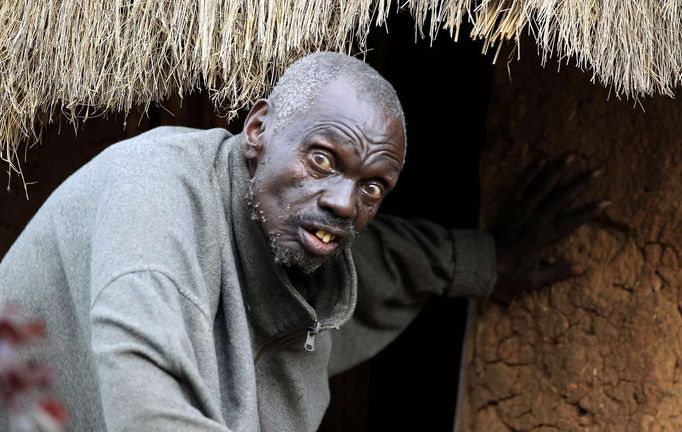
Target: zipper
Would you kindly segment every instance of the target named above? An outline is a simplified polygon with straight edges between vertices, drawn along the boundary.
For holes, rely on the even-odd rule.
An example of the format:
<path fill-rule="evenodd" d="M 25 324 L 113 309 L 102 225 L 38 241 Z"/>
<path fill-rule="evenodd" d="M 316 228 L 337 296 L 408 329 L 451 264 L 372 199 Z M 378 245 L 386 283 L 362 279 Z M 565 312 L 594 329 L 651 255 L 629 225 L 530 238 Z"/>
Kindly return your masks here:
<path fill-rule="evenodd" d="M 314 351 L 314 341 L 315 337 L 322 329 L 319 321 L 314 320 L 312 325 L 310 326 L 299 328 L 283 335 L 275 337 L 267 342 L 257 351 L 254 362 L 256 368 L 264 356 L 264 355 L 279 348 L 287 345 L 296 339 L 305 335 L 306 339 L 304 346 L 305 350 L 310 352 Z"/>
<path fill-rule="evenodd" d="M 315 335 L 320 332 L 320 325 L 319 321 L 315 320 L 313 325 L 308 330 L 306 340 L 304 347 L 307 351 L 311 352 L 314 351 L 314 345 Z"/>

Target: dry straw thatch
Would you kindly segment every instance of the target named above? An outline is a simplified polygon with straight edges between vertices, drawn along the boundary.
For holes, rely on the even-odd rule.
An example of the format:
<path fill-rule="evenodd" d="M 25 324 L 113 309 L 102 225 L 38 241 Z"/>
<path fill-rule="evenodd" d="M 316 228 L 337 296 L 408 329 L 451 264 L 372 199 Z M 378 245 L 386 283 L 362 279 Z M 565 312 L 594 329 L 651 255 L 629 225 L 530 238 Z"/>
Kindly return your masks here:
<path fill-rule="evenodd" d="M 42 126 L 60 112 L 75 124 L 88 117 L 114 111 L 125 112 L 177 94 L 181 96 L 201 86 L 208 88 L 216 105 L 230 113 L 261 95 L 284 67 L 303 53 L 320 49 L 349 51 L 354 42 L 363 49 L 370 26 L 384 24 L 390 8 L 405 7 L 413 14 L 420 34 L 432 37 L 443 27 L 456 39 L 463 21 L 473 23 L 472 37 L 485 40 L 484 50 L 497 46 L 501 40 L 517 39 L 526 28 L 535 38 L 545 60 L 555 54 L 559 59 L 574 58 L 579 66 L 593 71 L 593 78 L 610 87 L 619 95 L 647 95 L 658 92 L 670 95 L 681 79 L 682 43 L 680 0 L 404 0 L 400 3 L 383 0 L 1 0 L 0 15 L 0 157 L 9 164 L 8 175 L 21 174 L 19 143 L 36 143 Z"/>

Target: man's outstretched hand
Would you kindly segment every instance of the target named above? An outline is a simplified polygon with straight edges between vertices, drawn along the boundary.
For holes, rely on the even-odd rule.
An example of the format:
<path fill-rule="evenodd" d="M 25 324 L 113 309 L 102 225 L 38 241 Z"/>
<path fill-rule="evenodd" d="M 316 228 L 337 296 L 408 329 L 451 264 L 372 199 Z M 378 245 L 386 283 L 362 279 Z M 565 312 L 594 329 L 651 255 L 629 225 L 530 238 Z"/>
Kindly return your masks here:
<path fill-rule="evenodd" d="M 550 246 L 580 226 L 598 216 L 611 202 L 599 201 L 577 208 L 571 208 L 571 204 L 586 190 L 592 180 L 600 176 L 603 169 L 592 170 L 579 175 L 569 175 L 569 169 L 575 158 L 571 153 L 558 159 L 550 161 L 543 160 L 531 165 L 521 177 L 520 181 L 514 191 L 500 209 L 498 215 L 490 229 L 495 240 L 497 252 L 497 284 L 492 294 L 492 298 L 507 303 L 523 292 L 533 290 L 584 272 L 584 268 L 576 263 L 567 261 L 546 265 L 541 263 L 542 256 Z"/>

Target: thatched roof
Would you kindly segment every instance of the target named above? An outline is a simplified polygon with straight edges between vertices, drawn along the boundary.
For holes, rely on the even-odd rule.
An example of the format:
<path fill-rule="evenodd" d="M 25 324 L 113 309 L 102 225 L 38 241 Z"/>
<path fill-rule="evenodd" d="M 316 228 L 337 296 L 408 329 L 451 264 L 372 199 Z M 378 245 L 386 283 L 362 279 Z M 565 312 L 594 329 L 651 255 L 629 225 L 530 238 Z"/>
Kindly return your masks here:
<path fill-rule="evenodd" d="M 390 9 L 400 6 L 390 0 L 43 0 L 38 1 L 2 0 L 0 9 L 0 156 L 19 172 L 18 144 L 35 142 L 42 126 L 60 111 L 73 122 L 104 112 L 131 110 L 174 95 L 183 95 L 201 86 L 208 88 L 215 103 L 230 112 L 249 103 L 262 94 L 289 62 L 306 52 L 321 49 L 349 51 L 353 41 L 363 48 L 371 25 L 383 25 Z M 485 39 L 485 49 L 496 48 L 503 39 L 516 39 L 527 29 L 536 39 L 545 60 L 555 54 L 559 59 L 574 58 L 579 66 L 591 70 L 595 79 L 621 95 L 672 94 L 672 89 L 680 83 L 682 67 L 681 1 L 677 0 L 405 0 L 400 4 L 411 11 L 421 34 L 431 38 L 443 27 L 456 39 L 463 21 L 473 23 L 472 37 Z"/>

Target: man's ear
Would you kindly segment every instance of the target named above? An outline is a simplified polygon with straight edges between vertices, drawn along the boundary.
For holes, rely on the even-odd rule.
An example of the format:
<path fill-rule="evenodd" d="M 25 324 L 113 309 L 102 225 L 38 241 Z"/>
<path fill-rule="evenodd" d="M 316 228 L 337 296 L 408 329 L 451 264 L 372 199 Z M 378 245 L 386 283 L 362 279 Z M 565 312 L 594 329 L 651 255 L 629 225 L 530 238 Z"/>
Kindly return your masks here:
<path fill-rule="evenodd" d="M 263 134 L 269 119 L 268 114 L 270 111 L 270 103 L 265 99 L 260 99 L 254 104 L 246 118 L 243 129 L 243 133 L 245 138 L 245 146 L 243 152 L 245 158 L 250 161 L 255 162 L 262 150 L 263 146 Z"/>

